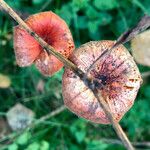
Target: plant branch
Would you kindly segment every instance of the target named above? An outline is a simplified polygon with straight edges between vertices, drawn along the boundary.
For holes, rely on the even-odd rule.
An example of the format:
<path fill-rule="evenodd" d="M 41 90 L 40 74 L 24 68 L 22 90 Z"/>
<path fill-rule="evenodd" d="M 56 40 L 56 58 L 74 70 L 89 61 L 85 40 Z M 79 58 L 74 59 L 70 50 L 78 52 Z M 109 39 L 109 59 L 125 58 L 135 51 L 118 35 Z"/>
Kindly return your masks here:
<path fill-rule="evenodd" d="M 76 74 L 80 76 L 84 74 L 79 68 L 66 58 L 58 52 L 51 46 L 47 43 L 40 37 L 34 32 L 32 30 L 18 15 L 19 14 L 15 13 L 13 9 L 9 6 L 8 5 L 7 3 L 2 0 L 0 0 L 0 5 L 14 20 L 25 30 L 33 37 L 35 37 L 33 38 L 37 40 L 42 47 L 48 54 L 52 54 L 53 55 L 61 61 L 65 66 L 71 68 L 75 73 L 76 71 Z"/>
<path fill-rule="evenodd" d="M 106 102 L 102 96 L 99 95 L 102 94 L 96 91 L 97 90 L 92 90 L 94 94 L 98 101 L 100 101 L 102 107 L 104 111 L 107 115 L 107 116 L 112 124 L 112 125 L 118 136 L 118 138 L 119 136 L 122 142 L 128 150 L 134 150 L 134 149 L 131 143 L 126 135 L 123 130 L 119 123 L 116 122 L 112 115 L 108 106 Z M 100 96 L 101 98 L 101 99 L 99 98 Z"/>
<path fill-rule="evenodd" d="M 141 142 L 132 142 L 133 145 L 138 148 L 139 147 L 141 147 L 150 148 L 150 141 L 145 141 Z M 117 139 L 112 139 L 102 138 L 101 141 L 105 142 L 103 143 L 113 144 L 122 145 L 121 141 Z"/>
<path fill-rule="evenodd" d="M 54 0 L 47 0 L 44 4 L 39 11 L 41 12 L 42 11 L 46 8 L 47 8 L 47 6 Z"/>
<path fill-rule="evenodd" d="M 145 72 L 141 73 L 142 78 L 145 78 L 150 76 L 150 71 Z"/>
<path fill-rule="evenodd" d="M 44 116 L 39 119 L 32 124 L 36 125 L 34 124 L 38 124 L 46 120 L 55 116 L 65 110 L 67 108 L 63 105 L 61 106 L 55 110 Z M 33 126 L 33 125 L 32 125 L 32 126 Z"/>
<path fill-rule="evenodd" d="M 119 124 L 120 123 L 117 123 L 113 117 L 107 104 L 104 99 L 100 99 L 99 97 L 99 93 L 97 91 L 96 87 L 93 88 L 93 81 L 89 78 L 86 75 L 86 74 L 70 61 L 64 57 L 59 53 L 51 46 L 48 44 L 40 37 L 34 32 L 32 30 L 20 17 L 16 14 L 10 6 L 2 0 L 0 0 L 0 5 L 15 21 L 25 30 L 33 37 L 37 40 L 42 47 L 48 54 L 52 54 L 53 55 L 57 58 L 67 67 L 72 69 L 80 78 L 85 84 L 88 88 L 92 90 L 99 103 L 102 107 L 103 108 L 106 115 L 112 124 L 117 134 L 122 141 L 122 142 L 127 149 L 130 150 L 134 150 L 134 149 L 131 143 L 128 139 L 126 135 Z"/>
<path fill-rule="evenodd" d="M 0 139 L 0 143 L 2 143 L 7 140 L 12 141 L 10 142 L 15 141 L 13 140 L 17 138 L 15 137 L 17 137 L 24 133 L 24 132 L 29 130 L 30 129 L 35 127 L 35 125 L 37 125 L 48 119 L 49 119 L 59 114 L 65 110 L 67 108 L 63 105 L 61 106 L 48 114 L 44 116 L 43 116 L 40 118 L 36 120 L 35 120 L 28 126 L 24 129 L 20 131 L 19 131 L 16 133 L 12 133 L 8 135 L 3 137 L 3 138 Z M 7 146 L 9 145 L 5 146 L 0 145 L 0 149 L 3 150 L 1 149 L 6 149 L 6 147 L 9 147 Z"/>

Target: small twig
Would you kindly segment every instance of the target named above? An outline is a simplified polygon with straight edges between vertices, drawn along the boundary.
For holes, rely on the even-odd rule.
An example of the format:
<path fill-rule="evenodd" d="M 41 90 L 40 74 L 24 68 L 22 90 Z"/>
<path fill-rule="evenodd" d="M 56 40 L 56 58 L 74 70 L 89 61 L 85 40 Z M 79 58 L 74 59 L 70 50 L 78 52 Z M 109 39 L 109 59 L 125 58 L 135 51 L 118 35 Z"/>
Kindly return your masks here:
<path fill-rule="evenodd" d="M 66 109 L 66 108 L 63 104 L 62 106 L 53 111 L 46 115 L 42 117 L 36 121 L 35 121 L 34 125 L 37 124 L 38 124 L 48 119 L 57 115 Z"/>
<path fill-rule="evenodd" d="M 136 26 L 128 30 L 122 34 L 121 35 L 117 40 L 115 44 L 114 43 L 114 47 L 115 47 L 121 44 L 124 44 L 132 39 L 136 36 L 144 31 L 150 27 L 150 16 L 146 15 L 145 16 L 141 18 L 141 19 L 136 25 Z"/>
<path fill-rule="evenodd" d="M 59 114 L 65 110 L 67 108 L 63 105 L 61 106 L 55 110 L 44 116 L 34 121 L 28 126 L 24 129 L 20 131 L 19 131 L 16 133 L 12 133 L 8 135 L 3 137 L 3 138 L 0 139 L 0 143 L 3 143 L 1 142 L 5 141 L 9 139 L 14 139 L 9 141 L 11 141 L 11 142 L 17 137 L 24 133 L 26 131 L 30 129 L 35 127 L 37 125 L 45 121 L 46 120 L 51 118 Z M 6 146 L 0 145 L 0 149 L 3 150 L 1 149 L 6 149 L 8 145 Z"/>
<path fill-rule="evenodd" d="M 6 116 L 6 113 L 4 112 L 0 112 L 0 116 Z"/>
<path fill-rule="evenodd" d="M 94 90 L 93 91 L 93 92 L 98 101 L 102 101 L 101 102 L 102 105 L 101 105 L 104 111 L 107 115 L 107 116 L 112 124 L 114 129 L 115 129 L 115 130 L 117 134 L 120 138 L 122 142 L 128 150 L 134 150 L 134 149 L 131 143 L 126 135 L 123 130 L 119 123 L 117 123 L 113 117 L 111 117 L 112 115 L 110 111 L 108 110 L 110 110 L 107 104 L 103 98 L 100 94 L 101 93 L 99 93 Z M 100 96 L 101 98 L 101 99 L 99 98 Z"/>
<path fill-rule="evenodd" d="M 44 10 L 53 0 L 47 0 L 44 4 L 39 11 L 40 12 Z"/>
<path fill-rule="evenodd" d="M 28 126 L 24 129 L 20 131 L 16 132 L 18 133 L 13 133 L 6 136 L 0 139 L 0 143 L 1 143 L 6 140 L 11 138 L 12 139 L 16 137 L 17 136 L 18 136 L 24 132 L 34 127 L 34 126 L 39 124 L 46 120 L 51 118 L 59 114 L 65 110 L 67 108 L 63 105 L 61 106 L 55 110 L 44 116 L 34 121 Z"/>
<path fill-rule="evenodd" d="M 132 142 L 133 145 L 138 148 L 139 147 L 145 147 L 149 148 L 150 146 L 150 141 L 145 141 L 143 142 Z M 114 144 L 122 145 L 122 142 L 120 140 L 116 139 L 112 139 L 102 138 L 101 141 L 102 141 L 109 144 L 109 143 Z"/>
<path fill-rule="evenodd" d="M 87 72 L 88 73 L 95 65 L 100 59 L 100 58 L 106 56 L 107 54 L 107 58 L 104 59 L 107 59 L 109 55 L 112 51 L 113 49 L 117 47 L 121 44 L 125 44 L 126 43 L 132 39 L 136 36 L 150 27 L 150 16 L 146 15 L 145 16 L 141 18 L 141 20 L 137 23 L 135 27 L 132 28 L 127 30 L 127 31 L 120 35 L 120 36 L 116 41 L 112 47 L 108 50 L 108 49 L 104 51 L 105 52 L 101 54 L 92 64 L 89 68 Z"/>
<path fill-rule="evenodd" d="M 150 71 L 145 72 L 141 73 L 142 78 L 146 78 L 146 77 L 150 76 Z"/>
<path fill-rule="evenodd" d="M 99 103 L 102 107 L 103 108 L 106 115 L 112 124 L 117 134 L 122 141 L 124 145 L 127 149 L 132 150 L 134 149 L 127 137 L 126 135 L 119 124 L 120 123 L 117 123 L 113 117 L 113 116 L 110 111 L 109 107 L 108 107 L 106 102 L 105 101 L 100 99 L 96 89 L 96 87 L 92 88 L 93 87 L 93 83 L 86 75 L 86 74 L 70 61 L 64 57 L 59 53 L 51 46 L 48 44 L 40 37 L 34 32 L 32 30 L 18 15 L 14 12 L 12 8 L 7 5 L 8 4 L 3 1 L 4 0 L 0 0 L 0 5 L 15 21 L 18 22 L 21 27 L 25 30 L 33 37 L 37 40 L 42 47 L 44 49 L 45 49 L 48 54 L 52 54 L 53 55 L 61 61 L 66 67 L 70 68 L 76 73 L 89 89 L 91 89 L 96 97 Z"/>
<path fill-rule="evenodd" d="M 70 61 L 58 52 L 51 46 L 47 43 L 40 37 L 34 32 L 32 30 L 18 15 L 19 14 L 15 13 L 13 9 L 9 6 L 8 5 L 7 3 L 2 0 L 0 0 L 0 5 L 14 20 L 25 30 L 33 37 L 36 39 L 34 40 L 37 40 L 42 47 L 48 54 L 52 54 L 53 55 L 57 58 L 67 67 L 71 68 L 78 76 L 82 76 L 84 74 L 83 71 L 82 71 L 75 65 Z"/>

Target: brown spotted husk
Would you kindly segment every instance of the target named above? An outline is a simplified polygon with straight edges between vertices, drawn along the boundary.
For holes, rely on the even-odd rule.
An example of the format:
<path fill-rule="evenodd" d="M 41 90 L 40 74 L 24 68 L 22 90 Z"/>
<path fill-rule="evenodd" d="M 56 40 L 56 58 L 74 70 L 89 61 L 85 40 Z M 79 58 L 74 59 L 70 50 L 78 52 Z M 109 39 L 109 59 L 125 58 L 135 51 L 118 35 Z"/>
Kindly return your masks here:
<path fill-rule="evenodd" d="M 142 80 L 138 69 L 132 57 L 126 48 L 122 45 L 114 49 L 113 49 L 111 53 L 105 53 L 106 49 L 109 49 L 115 43 L 112 41 L 92 41 L 94 42 L 89 42 L 81 46 L 72 53 L 70 60 L 86 73 L 88 69 L 96 59 L 100 56 L 100 58 L 94 67 L 89 71 L 89 75 L 93 78 L 97 79 L 99 83 L 98 89 L 101 93 L 101 95 L 106 101 L 116 121 L 119 121 L 123 116 L 131 107 L 133 104 L 135 99 Z M 84 83 L 80 79 L 72 70 L 66 68 L 63 77 L 63 96 L 65 105 L 73 112 L 77 115 L 93 122 L 97 123 L 106 124 L 110 123 L 105 113 L 99 104 L 98 100 L 96 99 L 91 90 L 86 87 Z"/>

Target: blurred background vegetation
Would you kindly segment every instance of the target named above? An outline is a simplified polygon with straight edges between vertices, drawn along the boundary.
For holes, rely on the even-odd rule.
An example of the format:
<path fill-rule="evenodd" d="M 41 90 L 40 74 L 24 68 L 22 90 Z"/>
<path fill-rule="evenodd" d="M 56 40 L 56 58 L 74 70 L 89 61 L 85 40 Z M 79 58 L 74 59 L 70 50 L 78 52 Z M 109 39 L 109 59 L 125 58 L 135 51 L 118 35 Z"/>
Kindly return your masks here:
<path fill-rule="evenodd" d="M 17 13 L 24 19 L 29 15 L 43 11 L 47 11 L 51 10 L 63 18 L 69 26 L 72 32 L 77 47 L 82 44 L 91 40 L 95 40 L 110 39 L 115 40 L 121 33 L 134 26 L 140 18 L 145 14 L 150 14 L 150 0 L 6 0 L 7 3 L 14 8 Z M 2 126 L 2 121 L 5 123 L 6 112 L 16 104 L 20 103 L 29 108 L 35 113 L 37 119 L 51 112 L 63 104 L 63 101 L 61 93 L 61 85 L 63 70 L 51 77 L 45 77 L 39 73 L 35 67 L 33 66 L 26 68 L 19 68 L 16 63 L 13 47 L 13 27 L 17 24 L 6 14 L 0 11 L 0 73 L 8 77 L 12 84 L 7 88 L 0 88 L 0 129 L 7 129 L 6 125 Z M 28 131 L 23 132 L 20 136 L 10 136 L 16 132 L 8 131 L 0 138 L 0 149 L 19 150 L 56 150 L 117 150 L 124 150 L 124 147 L 114 140 L 118 138 L 110 125 L 100 125 L 89 122 L 83 119 L 79 118 L 68 110 L 65 110 L 58 115 L 40 123 Z M 136 99 L 135 103 L 131 110 L 124 116 L 120 123 L 132 142 L 137 142 L 150 141 L 150 78 L 146 77 Z M 140 65 L 138 65 L 141 72 L 150 71 L 150 68 Z M 146 146 L 142 146 L 138 149 L 146 149 Z M 127 45 L 130 51 L 130 44 Z"/>

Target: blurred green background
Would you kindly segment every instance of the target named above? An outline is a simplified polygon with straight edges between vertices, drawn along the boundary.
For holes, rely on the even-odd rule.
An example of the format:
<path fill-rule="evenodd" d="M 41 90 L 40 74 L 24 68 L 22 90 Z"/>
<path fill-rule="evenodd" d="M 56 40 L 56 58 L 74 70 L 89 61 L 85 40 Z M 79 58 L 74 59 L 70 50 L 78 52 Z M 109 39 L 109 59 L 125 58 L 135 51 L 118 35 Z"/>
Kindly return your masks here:
<path fill-rule="evenodd" d="M 69 26 L 72 32 L 77 47 L 82 44 L 91 40 L 95 40 L 110 39 L 115 40 L 118 36 L 129 28 L 134 26 L 140 18 L 145 14 L 150 14 L 150 0 L 69 0 L 6 0 L 10 6 L 12 6 L 17 13 L 24 19 L 29 15 L 43 11 L 47 11 L 51 10 L 63 18 Z M 11 85 L 6 89 L 0 88 L 0 118 L 5 120 L 6 112 L 18 102 L 34 111 L 37 119 L 51 112 L 63 104 L 63 101 L 61 93 L 61 83 L 63 70 L 51 77 L 45 77 L 39 73 L 35 67 L 33 66 L 26 68 L 21 68 L 17 66 L 13 48 L 13 38 L 12 34 L 13 28 L 16 24 L 8 15 L 3 12 L 0 12 L 0 73 L 8 76 L 11 81 Z M 83 119 L 79 118 L 68 110 L 65 110 L 58 115 L 40 123 L 28 131 L 23 132 L 22 136 L 13 136 L 11 131 L 0 139 L 0 149 L 19 150 L 63 150 L 124 150 L 123 146 L 119 144 L 113 139 L 118 139 L 118 138 L 110 125 L 100 125 L 89 122 Z M 136 99 L 135 103 L 131 110 L 124 116 L 120 123 L 132 142 L 137 142 L 150 141 L 150 78 L 146 77 Z M 141 72 L 150 71 L 150 68 L 138 65 Z M 145 145 L 137 147 L 140 149 L 146 149 Z M 130 51 L 130 44 L 127 45 Z"/>

